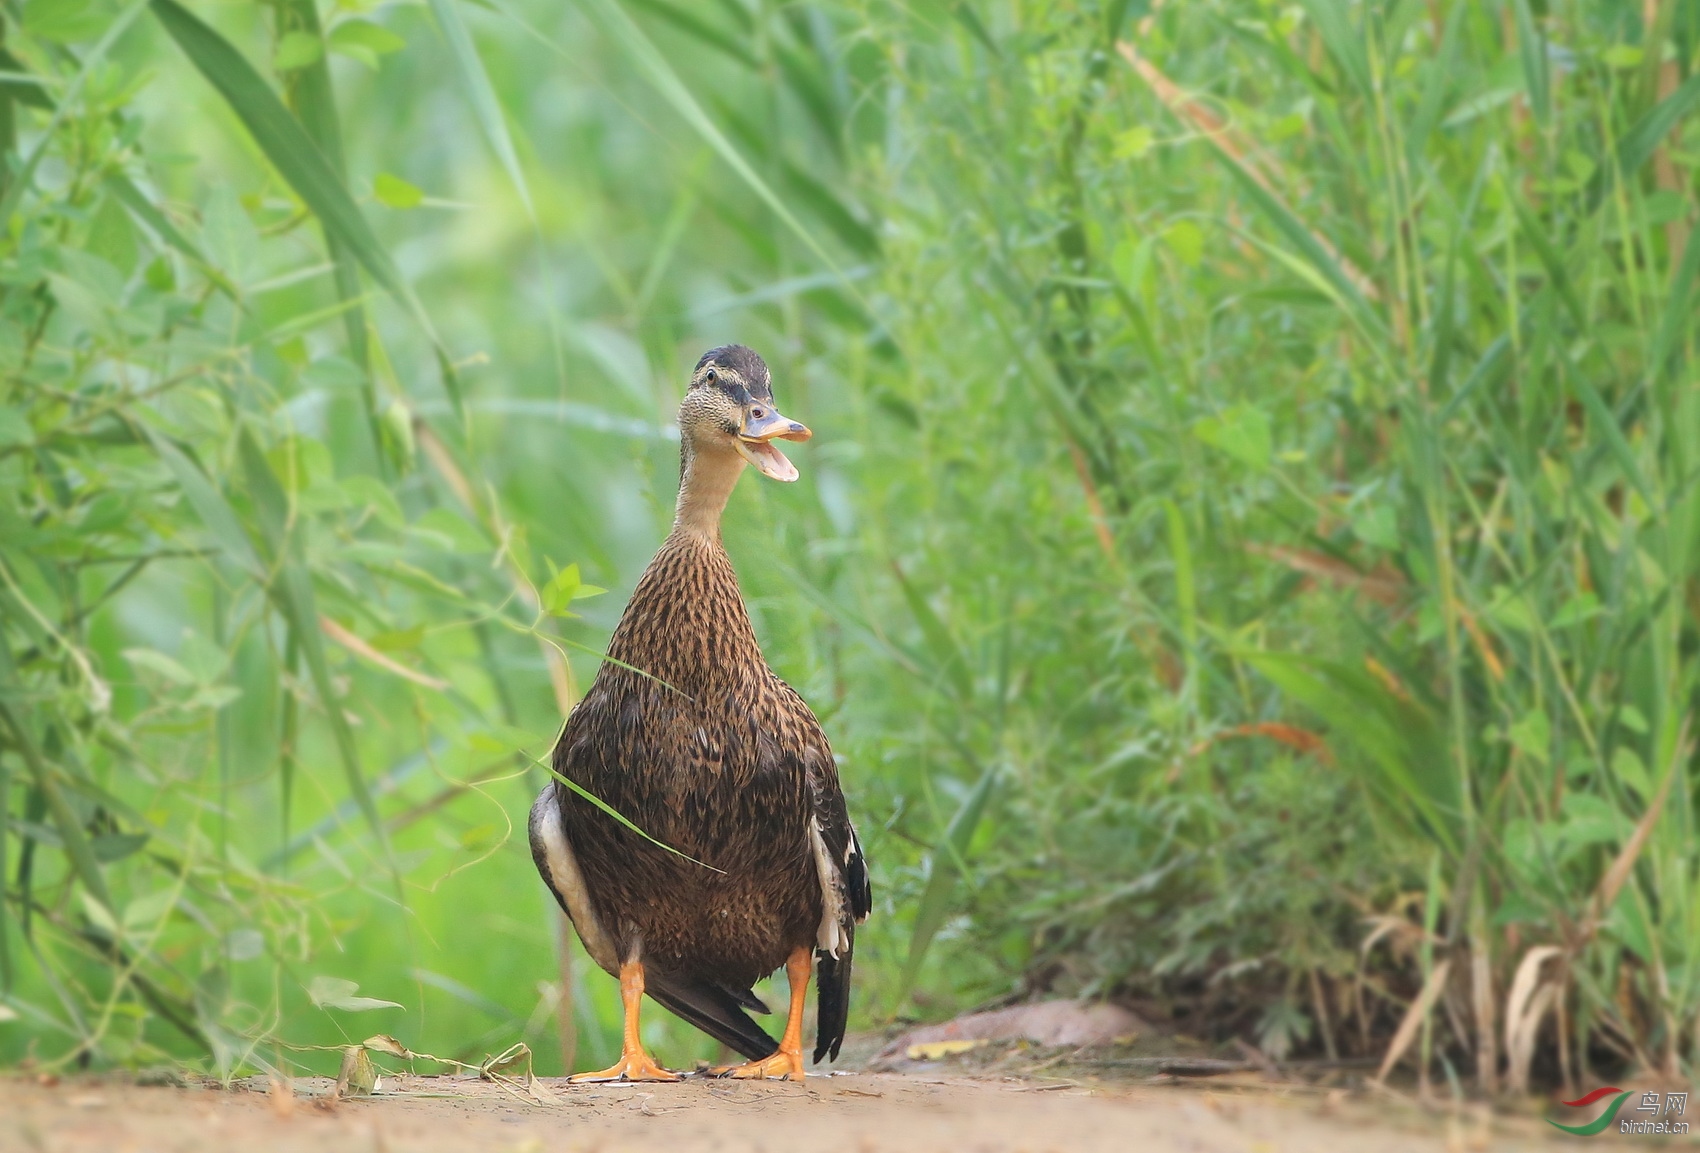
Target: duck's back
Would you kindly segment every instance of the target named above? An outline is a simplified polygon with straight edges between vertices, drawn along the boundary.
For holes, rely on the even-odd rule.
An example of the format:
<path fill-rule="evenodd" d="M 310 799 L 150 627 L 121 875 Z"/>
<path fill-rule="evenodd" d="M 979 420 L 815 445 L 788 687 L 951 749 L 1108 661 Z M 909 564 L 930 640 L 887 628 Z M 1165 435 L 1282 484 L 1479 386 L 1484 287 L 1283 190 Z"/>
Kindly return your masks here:
<path fill-rule="evenodd" d="M 645 571 L 609 644 L 609 658 L 569 720 L 555 751 L 554 767 L 676 853 L 656 846 L 572 791 L 559 788 L 563 821 L 603 925 L 622 951 L 639 939 L 645 957 L 664 967 L 698 971 L 741 989 L 781 965 L 790 950 L 812 940 L 822 916 L 822 899 L 809 841 L 810 781 L 831 768 L 830 749 L 803 701 L 769 670 L 756 642 L 729 559 L 717 543 L 675 533 Z"/>

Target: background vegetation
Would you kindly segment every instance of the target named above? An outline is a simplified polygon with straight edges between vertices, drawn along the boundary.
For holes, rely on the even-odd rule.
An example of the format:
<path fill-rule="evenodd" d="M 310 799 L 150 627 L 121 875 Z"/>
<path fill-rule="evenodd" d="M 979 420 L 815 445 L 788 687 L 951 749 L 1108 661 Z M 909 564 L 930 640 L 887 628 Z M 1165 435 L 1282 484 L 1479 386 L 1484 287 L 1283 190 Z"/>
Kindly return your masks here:
<path fill-rule="evenodd" d="M 771 660 L 826 720 L 876 869 L 877 916 L 858 947 L 861 1027 L 1040 993 L 1118 997 L 1191 1034 L 1254 1043 L 1275 1059 L 1383 1057 L 1485 1092 L 1633 1068 L 1684 1078 L 1700 1053 L 1700 856 L 1693 833 L 1700 405 L 1691 358 L 1700 11 L 1674 0 L 924 4 L 623 0 L 179 5 L 178 0 L 8 0 L 0 72 L 0 622 L 0 1057 L 45 1063 L 194 1061 L 215 1072 L 335 1063 L 313 1048 L 387 1031 L 412 1048 L 475 1061 L 524 1038 L 545 1072 L 610 1056 L 617 1001 L 558 928 L 515 826 L 544 776 L 538 763 L 669 518 L 677 452 L 669 422 L 687 367 L 706 345 L 740 339 L 767 355 L 785 408 L 816 428 L 798 486 L 742 485 L 726 533 Z M 651 1014 L 664 1061 L 710 1055 L 702 1038 Z"/>

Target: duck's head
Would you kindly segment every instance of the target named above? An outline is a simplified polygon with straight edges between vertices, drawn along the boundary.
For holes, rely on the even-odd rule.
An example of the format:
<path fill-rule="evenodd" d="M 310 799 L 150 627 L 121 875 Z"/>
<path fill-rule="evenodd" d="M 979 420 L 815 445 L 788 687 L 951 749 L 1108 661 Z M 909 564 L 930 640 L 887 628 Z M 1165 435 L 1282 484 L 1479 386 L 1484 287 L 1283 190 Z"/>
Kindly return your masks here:
<path fill-rule="evenodd" d="M 679 410 L 678 421 L 684 452 L 697 457 L 734 454 L 757 468 L 764 476 L 787 482 L 798 479 L 798 470 L 773 442 L 777 440 L 807 441 L 813 434 L 806 426 L 782 415 L 774 405 L 768 366 L 756 352 L 740 344 L 712 348 L 701 357 L 693 372 L 691 386 Z"/>

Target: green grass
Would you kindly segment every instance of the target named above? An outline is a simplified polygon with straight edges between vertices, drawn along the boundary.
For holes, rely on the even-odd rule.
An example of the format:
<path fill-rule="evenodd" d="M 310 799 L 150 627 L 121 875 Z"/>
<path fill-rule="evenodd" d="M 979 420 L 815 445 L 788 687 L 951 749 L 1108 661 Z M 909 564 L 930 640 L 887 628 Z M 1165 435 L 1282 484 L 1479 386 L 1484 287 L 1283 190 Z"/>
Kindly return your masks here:
<path fill-rule="evenodd" d="M 739 338 L 768 356 L 785 406 L 817 430 L 794 488 L 745 482 L 726 532 L 769 657 L 827 722 L 876 871 L 877 915 L 858 945 L 859 1027 L 1037 992 L 1119 997 L 1208 1037 L 1244 1036 L 1277 1056 L 1394 1054 L 1428 1075 L 1489 1090 L 1635 1068 L 1690 1071 L 1700 999 L 1692 756 L 1695 419 L 1690 347 L 1700 18 L 1670 2 L 1649 30 L 1634 9 L 1594 2 L 901 6 L 586 1 L 582 6 L 106 6 L 36 1 L 5 16 L 11 70 L 43 79 L 0 87 L 0 141 L 10 158 L 0 283 L 0 866 L 1 1055 L 50 1061 L 335 1067 L 324 1046 L 387 1031 L 414 1049 L 475 1061 L 522 1037 L 555 1069 L 560 974 L 553 915 L 516 833 L 555 727 L 668 521 L 677 451 L 667 428 L 685 370 L 703 346 Z M 617 1002 L 581 953 L 573 960 L 581 1065 L 610 1055 Z M 403 1008 L 316 1008 L 313 978 L 340 978 Z M 652 1014 L 665 1061 L 712 1055 L 705 1041 Z M 562 603 L 580 574 L 609 595 Z"/>

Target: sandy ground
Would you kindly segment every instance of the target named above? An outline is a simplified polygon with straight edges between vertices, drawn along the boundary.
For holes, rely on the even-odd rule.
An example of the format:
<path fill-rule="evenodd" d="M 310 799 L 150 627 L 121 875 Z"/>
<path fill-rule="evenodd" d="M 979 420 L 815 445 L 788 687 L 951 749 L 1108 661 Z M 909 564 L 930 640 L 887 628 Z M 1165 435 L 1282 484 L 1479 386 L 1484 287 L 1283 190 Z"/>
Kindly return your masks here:
<path fill-rule="evenodd" d="M 539 1102 L 492 1084 L 421 1077 L 384 1080 L 376 1097 L 335 1102 L 308 1096 L 326 1090 L 328 1082 L 301 1082 L 301 1095 L 281 1099 L 253 1091 L 139 1086 L 111 1079 L 68 1079 L 52 1086 L 19 1076 L 0 1078 L 0 1151 L 7 1153 L 188 1153 L 233 1150 L 254 1153 L 433 1153 L 460 1149 L 508 1153 L 577 1153 L 823 1150 L 976 1153 L 1084 1153 L 1101 1150 L 1177 1153 L 1450 1153 L 1574 1148 L 1577 1140 L 1552 1131 L 1532 1117 L 1426 1114 L 1399 1099 L 1215 1081 L 1168 1085 L 923 1074 L 861 1073 L 810 1078 L 802 1084 L 691 1080 L 678 1084 L 570 1086 L 550 1078 L 539 1081 Z"/>

